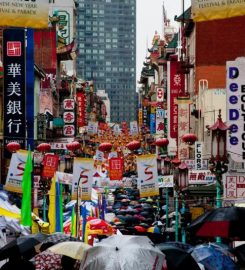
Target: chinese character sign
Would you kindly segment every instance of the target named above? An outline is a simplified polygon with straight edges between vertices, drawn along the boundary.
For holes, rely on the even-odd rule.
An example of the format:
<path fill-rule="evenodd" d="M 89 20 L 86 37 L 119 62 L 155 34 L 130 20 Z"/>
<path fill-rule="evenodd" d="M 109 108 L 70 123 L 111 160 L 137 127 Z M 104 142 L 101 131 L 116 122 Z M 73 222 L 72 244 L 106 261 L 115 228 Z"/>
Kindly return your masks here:
<path fill-rule="evenodd" d="M 158 181 L 157 166 L 157 162 L 156 155 L 154 154 L 151 154 L 147 155 L 137 156 L 136 160 L 137 160 L 138 181 L 138 184 L 140 192 L 140 197 L 145 197 L 159 195 L 159 186 Z"/>
<path fill-rule="evenodd" d="M 155 133 L 159 135 L 164 135 L 165 133 L 166 128 L 165 123 L 166 111 L 160 108 L 157 108 L 156 111 L 156 128 Z"/>
<path fill-rule="evenodd" d="M 7 144 L 13 140 L 18 141 L 23 149 L 25 147 L 26 127 L 25 100 L 25 33 L 23 29 L 5 29 L 3 32 L 3 53 L 4 75 L 4 143 Z"/>
<path fill-rule="evenodd" d="M 194 184 L 207 184 L 214 183 L 216 179 L 214 174 L 212 174 L 210 170 L 189 170 L 188 173 L 188 179 L 189 185 Z"/>
<path fill-rule="evenodd" d="M 226 175 L 224 178 L 224 197 L 228 199 L 245 198 L 245 176 L 237 174 L 232 175 L 230 174 L 226 174 Z"/>
<path fill-rule="evenodd" d="M 77 198 L 77 194 L 79 193 L 82 200 L 91 200 L 92 189 L 94 170 L 94 160 L 91 158 L 75 158 L 74 161 L 73 168 L 73 172 L 72 193 L 72 199 L 76 199 Z"/>
<path fill-rule="evenodd" d="M 168 123 L 169 127 L 168 131 L 170 136 L 170 138 L 177 139 L 178 135 L 178 108 L 177 99 L 178 95 L 181 91 L 184 86 L 184 75 L 182 74 L 177 73 L 177 69 L 179 64 L 179 62 L 175 61 L 171 61 L 169 62 L 168 63 L 168 74 L 169 84 L 168 93 L 169 107 L 168 111 L 169 119 Z"/>
<path fill-rule="evenodd" d="M 122 180 L 123 174 L 123 168 L 124 162 L 122 158 L 110 158 L 109 161 L 109 174 L 110 180 Z"/>

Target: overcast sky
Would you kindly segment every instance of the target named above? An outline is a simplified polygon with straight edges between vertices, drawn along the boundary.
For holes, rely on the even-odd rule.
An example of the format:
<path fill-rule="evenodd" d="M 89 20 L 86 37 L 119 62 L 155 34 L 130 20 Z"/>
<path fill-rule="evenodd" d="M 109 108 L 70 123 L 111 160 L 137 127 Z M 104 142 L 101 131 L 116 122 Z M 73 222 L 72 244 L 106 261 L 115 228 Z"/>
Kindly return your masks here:
<path fill-rule="evenodd" d="M 182 12 L 182 2 L 184 1 L 185 9 L 187 9 L 191 4 L 191 0 L 141 0 L 137 0 L 137 82 L 140 78 L 140 74 L 147 51 L 147 47 L 151 47 L 151 43 L 155 32 L 155 29 L 162 37 L 162 7 L 164 2 L 165 9 L 167 13 L 167 17 L 170 19 L 172 24 L 177 28 L 178 24 L 174 20 L 175 15 L 179 16 Z"/>

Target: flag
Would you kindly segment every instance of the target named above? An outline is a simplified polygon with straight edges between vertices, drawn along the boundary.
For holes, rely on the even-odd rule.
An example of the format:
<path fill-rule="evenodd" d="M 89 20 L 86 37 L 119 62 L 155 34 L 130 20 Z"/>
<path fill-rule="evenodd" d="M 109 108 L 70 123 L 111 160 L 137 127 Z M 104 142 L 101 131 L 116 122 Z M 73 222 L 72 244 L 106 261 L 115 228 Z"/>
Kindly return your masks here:
<path fill-rule="evenodd" d="M 32 180 L 32 155 L 30 150 L 28 150 L 27 158 L 24 171 L 22 182 L 22 190 L 23 194 L 21 208 L 21 224 L 25 226 L 30 226 L 32 225 L 31 206 L 31 200 Z"/>
<path fill-rule="evenodd" d="M 86 205 L 82 207 L 82 221 L 83 219 L 82 227 L 82 241 L 85 242 L 86 242 L 85 237 L 86 239 L 86 232 L 87 216 L 87 212 Z"/>
<path fill-rule="evenodd" d="M 72 208 L 71 224 L 71 236 L 76 236 L 76 220 L 75 207 Z"/>
<path fill-rule="evenodd" d="M 50 233 L 59 232 L 63 232 L 63 212 L 62 193 L 62 187 L 60 183 L 56 182 L 56 175 L 52 178 L 51 189 L 50 187 L 49 198 L 49 212 L 48 214 L 50 226 Z"/>
<path fill-rule="evenodd" d="M 56 232 L 63 232 L 63 211 L 62 188 L 62 184 L 56 182 L 56 189 L 55 204 L 56 222 Z"/>
<path fill-rule="evenodd" d="M 54 233 L 56 229 L 56 220 L 55 222 L 56 215 L 55 205 L 56 185 L 56 174 L 52 179 L 52 181 L 49 194 L 49 210 L 48 214 L 50 227 L 49 229 L 50 233 Z"/>

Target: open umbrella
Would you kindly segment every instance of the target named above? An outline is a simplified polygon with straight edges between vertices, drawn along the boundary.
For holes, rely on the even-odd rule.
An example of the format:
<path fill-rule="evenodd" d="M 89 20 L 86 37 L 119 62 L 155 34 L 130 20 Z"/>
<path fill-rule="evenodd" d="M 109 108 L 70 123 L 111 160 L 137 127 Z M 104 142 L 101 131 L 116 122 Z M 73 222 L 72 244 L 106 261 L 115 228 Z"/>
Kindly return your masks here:
<path fill-rule="evenodd" d="M 34 261 L 36 269 L 37 270 L 60 270 L 62 269 L 61 262 L 62 255 L 56 254 L 48 250 L 46 250 L 38 254 L 34 257 Z"/>
<path fill-rule="evenodd" d="M 181 270 L 185 269 L 192 270 L 200 270 L 198 264 L 192 256 L 186 251 L 177 247 L 170 245 L 163 243 L 165 244 L 158 244 L 157 247 L 165 254 L 167 262 L 168 270 Z"/>
<path fill-rule="evenodd" d="M 75 259 L 81 260 L 85 251 L 92 247 L 91 246 L 82 242 L 72 242 L 68 241 L 66 242 L 62 242 L 55 245 L 51 246 L 48 250 L 56 254 L 65 255 Z"/>
<path fill-rule="evenodd" d="M 183 243 L 178 241 L 170 241 L 163 243 L 169 245 L 167 246 L 172 246 L 182 249 L 186 251 L 191 250 L 189 249 L 193 248 L 193 246 L 187 243 Z"/>
<path fill-rule="evenodd" d="M 111 269 L 115 270 L 148 269 L 162 270 L 166 264 L 165 255 L 157 248 L 153 244 L 146 236 L 117 235 L 113 235 L 103 240 L 95 246 L 85 252 L 84 259 L 81 265 L 80 270 L 93 270 L 98 269 L 103 270 L 107 270 Z"/>
<path fill-rule="evenodd" d="M 239 268 L 231 258 L 231 257 L 226 255 L 221 251 L 217 249 L 211 245 L 205 244 L 195 246 L 191 252 L 191 254 L 196 261 L 196 262 L 200 263 L 204 266 L 206 270 L 238 270 Z"/>
<path fill-rule="evenodd" d="M 245 239 L 245 229 L 244 231 L 245 223 L 245 207 L 222 207 L 213 210 L 209 212 L 205 213 L 192 222 L 188 228 L 189 231 L 197 236 L 217 237 L 216 236 L 227 238 L 234 237 L 239 237 L 241 241 Z"/>
<path fill-rule="evenodd" d="M 231 251 L 237 258 L 240 265 L 241 266 L 245 266 L 245 244 L 241 244 L 243 245 L 240 245 L 232 249 Z"/>
<path fill-rule="evenodd" d="M 19 237 L 10 242 L 6 245 L 0 249 L 0 260 L 3 260 L 10 257 L 12 254 L 12 253 L 16 252 L 19 254 L 23 255 L 24 257 L 28 257 L 28 253 L 30 253 L 33 257 L 35 252 L 34 247 L 42 242 L 42 240 L 46 238 L 47 237 L 43 234 L 31 234 L 33 235 L 23 236 Z"/>
<path fill-rule="evenodd" d="M 50 234 L 42 243 L 51 243 L 56 244 L 60 242 L 71 241 L 78 241 L 80 240 L 76 238 L 66 234 L 62 233 L 52 233 L 54 234 Z"/>

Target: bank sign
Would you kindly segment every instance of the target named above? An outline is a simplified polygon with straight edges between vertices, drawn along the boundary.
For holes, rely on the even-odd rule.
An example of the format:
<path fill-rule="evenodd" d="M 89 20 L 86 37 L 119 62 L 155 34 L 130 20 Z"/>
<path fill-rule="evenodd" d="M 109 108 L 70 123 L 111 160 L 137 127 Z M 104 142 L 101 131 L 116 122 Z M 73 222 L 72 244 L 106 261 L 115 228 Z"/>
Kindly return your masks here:
<path fill-rule="evenodd" d="M 227 138 L 227 150 L 233 160 L 237 162 L 245 162 L 245 58 L 238 58 L 234 61 L 228 61 L 226 67 L 227 65 L 227 114 L 228 126 L 230 126 L 230 134 Z"/>

